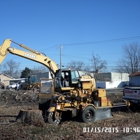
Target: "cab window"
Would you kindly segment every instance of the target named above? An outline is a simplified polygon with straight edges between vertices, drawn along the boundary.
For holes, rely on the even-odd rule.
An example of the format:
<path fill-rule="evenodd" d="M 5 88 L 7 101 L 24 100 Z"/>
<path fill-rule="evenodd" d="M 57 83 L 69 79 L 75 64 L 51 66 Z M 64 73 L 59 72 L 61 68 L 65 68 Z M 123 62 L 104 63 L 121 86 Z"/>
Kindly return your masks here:
<path fill-rule="evenodd" d="M 79 78 L 80 78 L 78 72 L 76 71 L 71 71 L 71 75 L 72 83 L 73 84 L 77 83 Z"/>

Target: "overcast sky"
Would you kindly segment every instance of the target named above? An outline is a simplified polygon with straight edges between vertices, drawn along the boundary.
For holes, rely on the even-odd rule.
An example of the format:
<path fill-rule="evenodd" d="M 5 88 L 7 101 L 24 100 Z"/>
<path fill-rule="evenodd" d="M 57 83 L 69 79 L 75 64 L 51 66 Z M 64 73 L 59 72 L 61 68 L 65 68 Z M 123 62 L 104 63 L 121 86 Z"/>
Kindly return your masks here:
<path fill-rule="evenodd" d="M 97 54 L 103 59 L 107 61 L 109 70 L 115 68 L 117 60 L 122 57 L 122 46 L 137 42 L 140 45 L 140 0 L 0 0 L 0 5 L 1 9 L 0 16 L 0 44 L 2 44 L 5 39 L 9 38 L 18 43 L 23 44 L 33 49 L 44 53 L 52 59 L 58 64 L 60 63 L 60 53 L 59 48 L 62 44 L 62 63 L 65 67 L 70 61 L 82 61 L 90 65 L 91 64 L 90 60 L 92 56 L 92 53 Z M 32 61 L 10 54 L 9 54 L 3 62 L 13 59 L 17 62 L 20 62 L 20 68 L 23 69 L 26 67 L 31 68 L 38 65 L 38 64 Z M 20 49 L 17 45 L 13 44 L 10 46 Z"/>

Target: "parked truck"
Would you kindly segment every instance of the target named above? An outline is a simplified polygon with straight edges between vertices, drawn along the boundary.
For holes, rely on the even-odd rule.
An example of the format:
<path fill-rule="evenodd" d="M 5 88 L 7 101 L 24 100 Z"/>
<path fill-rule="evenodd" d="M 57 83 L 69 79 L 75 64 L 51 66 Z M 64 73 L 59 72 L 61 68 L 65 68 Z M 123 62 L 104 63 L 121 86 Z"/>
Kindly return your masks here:
<path fill-rule="evenodd" d="M 140 109 L 140 87 L 126 87 L 125 89 L 124 87 L 123 94 L 123 99 L 129 102 L 130 106 L 129 104 L 129 109 L 134 112 Z"/>

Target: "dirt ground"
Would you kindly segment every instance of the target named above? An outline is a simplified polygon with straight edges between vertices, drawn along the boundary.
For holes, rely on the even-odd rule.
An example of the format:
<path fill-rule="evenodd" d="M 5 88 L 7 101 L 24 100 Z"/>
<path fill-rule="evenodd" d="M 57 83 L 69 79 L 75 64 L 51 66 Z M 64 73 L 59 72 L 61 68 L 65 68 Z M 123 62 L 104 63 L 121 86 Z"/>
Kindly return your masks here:
<path fill-rule="evenodd" d="M 28 95 L 25 99 L 23 97 L 21 102 L 20 98 L 17 98 L 18 92 L 22 92 L 20 91 L 0 91 L 0 140 L 75 140 L 92 140 L 96 139 L 117 140 L 123 139 L 121 140 L 127 140 L 131 139 L 136 140 L 140 140 L 140 112 L 133 113 L 129 111 L 126 107 L 116 109 L 112 109 L 112 112 L 113 118 L 97 121 L 93 123 L 85 123 L 81 122 L 78 118 L 76 118 L 62 122 L 58 126 L 46 123 L 43 125 L 36 123 L 36 125 L 28 125 L 30 124 L 16 122 L 16 118 L 18 114 L 21 109 L 38 109 L 38 99 L 37 99 L 36 95 L 33 95 L 36 97 L 32 101 Z M 111 95 L 111 91 L 107 91 L 108 93 L 108 98 L 112 101 L 121 101 L 122 97 L 122 90 L 115 90 L 115 94 L 112 90 L 112 94 Z M 21 93 L 24 94 L 25 91 Z"/>

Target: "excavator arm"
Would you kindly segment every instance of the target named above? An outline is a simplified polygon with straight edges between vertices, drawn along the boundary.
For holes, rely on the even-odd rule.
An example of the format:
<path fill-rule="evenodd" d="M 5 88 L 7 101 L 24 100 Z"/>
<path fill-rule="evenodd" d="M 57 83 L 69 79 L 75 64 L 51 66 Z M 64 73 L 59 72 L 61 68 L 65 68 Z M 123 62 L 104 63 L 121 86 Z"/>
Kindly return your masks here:
<path fill-rule="evenodd" d="M 2 63 L 4 59 L 9 52 L 8 53 L 8 48 L 9 48 L 11 44 L 11 40 L 9 39 L 7 39 L 7 41 L 6 39 L 0 47 L 0 63 Z"/>
<path fill-rule="evenodd" d="M 54 75 L 57 70 L 58 70 L 58 66 L 57 65 L 53 60 L 46 56 L 38 52 L 33 50 L 22 44 L 19 44 L 9 39 L 6 39 L 0 47 L 0 63 L 2 63 L 4 59 L 7 55 L 9 53 L 20 56 L 20 57 L 24 57 L 25 58 L 39 63 L 44 65 L 45 66 L 46 66 Z M 13 43 L 16 44 L 25 49 L 28 50 L 27 52 L 22 50 L 19 50 L 15 48 L 11 48 L 10 46 L 12 42 Z"/>

